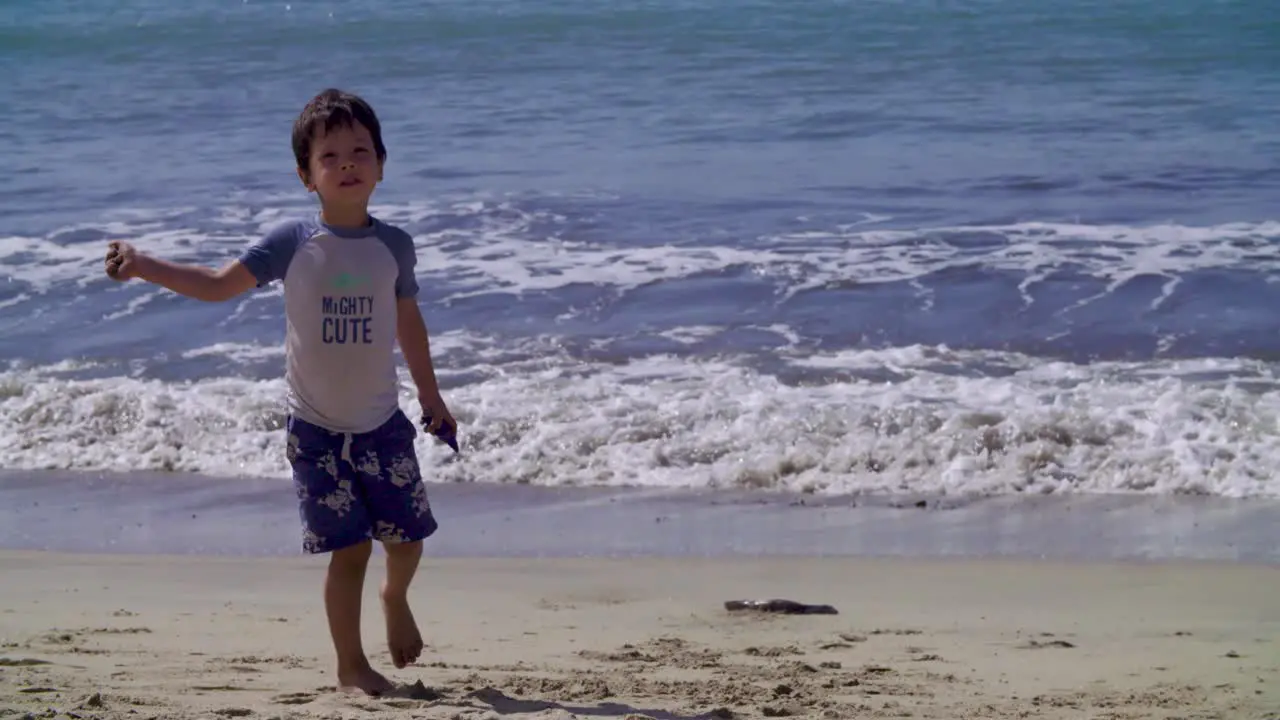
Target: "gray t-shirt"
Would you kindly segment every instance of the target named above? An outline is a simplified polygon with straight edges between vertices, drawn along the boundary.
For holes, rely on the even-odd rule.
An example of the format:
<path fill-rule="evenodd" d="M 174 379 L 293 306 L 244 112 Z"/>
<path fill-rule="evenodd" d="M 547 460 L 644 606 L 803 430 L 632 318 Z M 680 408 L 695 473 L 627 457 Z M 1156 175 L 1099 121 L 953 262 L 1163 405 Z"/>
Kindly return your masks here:
<path fill-rule="evenodd" d="M 370 227 L 354 230 L 327 226 L 317 218 L 289 222 L 275 228 L 241 255 L 240 260 L 262 286 L 281 279 L 284 289 L 286 328 L 286 374 L 289 412 L 297 418 L 335 432 L 361 433 L 371 431 L 390 419 L 398 408 L 398 382 L 395 365 L 397 298 L 416 297 L 418 287 L 414 273 L 416 254 L 412 238 L 402 230 L 372 218 Z"/>

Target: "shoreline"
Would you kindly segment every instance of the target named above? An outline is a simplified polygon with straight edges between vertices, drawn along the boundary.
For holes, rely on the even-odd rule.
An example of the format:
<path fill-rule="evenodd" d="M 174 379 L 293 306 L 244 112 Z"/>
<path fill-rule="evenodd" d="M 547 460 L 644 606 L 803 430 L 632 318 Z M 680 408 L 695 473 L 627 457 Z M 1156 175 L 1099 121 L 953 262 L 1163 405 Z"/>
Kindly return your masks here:
<path fill-rule="evenodd" d="M 1064 495 L 1000 496 L 976 499 L 907 497 L 830 497 L 769 492 L 555 487 L 472 484 L 428 484 L 441 530 L 427 542 L 427 555 L 439 557 L 827 557 L 1003 558 L 1134 561 L 1204 560 L 1280 566 L 1280 538 L 1272 531 L 1280 522 L 1280 500 L 1171 495 Z M 288 480 L 149 473 L 110 474 L 57 471 L 0 471 L 0 548 L 86 553 L 264 556 L 293 556 L 301 553 L 296 505 Z"/>

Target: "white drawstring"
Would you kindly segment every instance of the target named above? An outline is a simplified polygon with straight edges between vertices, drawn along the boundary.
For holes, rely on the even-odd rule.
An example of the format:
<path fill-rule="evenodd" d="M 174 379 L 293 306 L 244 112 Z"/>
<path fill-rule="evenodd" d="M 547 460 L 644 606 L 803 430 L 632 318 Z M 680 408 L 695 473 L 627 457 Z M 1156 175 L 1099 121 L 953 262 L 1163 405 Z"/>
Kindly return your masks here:
<path fill-rule="evenodd" d="M 352 466 L 355 466 L 350 453 L 353 436 L 351 433 L 343 433 L 343 443 L 341 451 L 340 459 L 345 461 Z"/>

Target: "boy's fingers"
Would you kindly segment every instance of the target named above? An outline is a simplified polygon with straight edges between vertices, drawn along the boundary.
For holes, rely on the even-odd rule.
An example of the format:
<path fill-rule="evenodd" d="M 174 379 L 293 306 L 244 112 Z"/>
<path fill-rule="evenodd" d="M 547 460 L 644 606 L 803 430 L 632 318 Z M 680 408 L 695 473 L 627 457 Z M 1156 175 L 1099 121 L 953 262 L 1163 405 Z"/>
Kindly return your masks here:
<path fill-rule="evenodd" d="M 121 278 L 125 260 L 119 255 L 108 256 L 105 265 L 105 269 L 108 275 L 113 278 Z"/>

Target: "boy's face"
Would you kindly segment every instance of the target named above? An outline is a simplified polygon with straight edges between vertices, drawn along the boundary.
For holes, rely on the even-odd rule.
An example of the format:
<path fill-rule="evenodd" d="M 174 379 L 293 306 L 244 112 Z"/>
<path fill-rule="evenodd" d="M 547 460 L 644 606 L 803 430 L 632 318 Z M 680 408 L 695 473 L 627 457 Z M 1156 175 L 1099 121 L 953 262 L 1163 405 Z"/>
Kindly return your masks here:
<path fill-rule="evenodd" d="M 327 132 L 321 126 L 313 137 L 308 169 L 298 169 L 302 182 L 310 191 L 319 193 L 322 202 L 344 205 L 367 204 L 376 184 L 382 180 L 383 162 L 378 159 L 371 135 L 363 125 L 355 123 L 349 126 L 338 126 Z"/>

